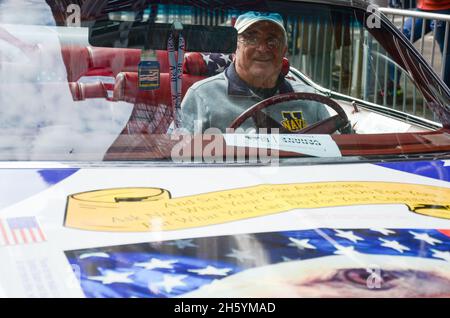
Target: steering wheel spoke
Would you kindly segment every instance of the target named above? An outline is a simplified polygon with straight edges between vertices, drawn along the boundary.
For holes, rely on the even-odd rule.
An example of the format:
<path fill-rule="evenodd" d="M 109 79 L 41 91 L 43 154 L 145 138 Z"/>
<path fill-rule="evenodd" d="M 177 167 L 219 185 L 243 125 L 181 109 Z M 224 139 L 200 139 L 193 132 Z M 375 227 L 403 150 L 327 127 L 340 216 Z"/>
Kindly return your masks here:
<path fill-rule="evenodd" d="M 341 117 L 337 115 L 333 116 L 304 128 L 297 132 L 295 133 L 302 134 L 331 134 L 336 131 L 345 126 Z"/>
<path fill-rule="evenodd" d="M 279 134 L 280 133 L 289 133 L 289 131 L 278 122 L 272 118 L 272 117 L 265 113 L 261 111 L 255 113 L 251 116 L 257 128 L 278 129 Z"/>

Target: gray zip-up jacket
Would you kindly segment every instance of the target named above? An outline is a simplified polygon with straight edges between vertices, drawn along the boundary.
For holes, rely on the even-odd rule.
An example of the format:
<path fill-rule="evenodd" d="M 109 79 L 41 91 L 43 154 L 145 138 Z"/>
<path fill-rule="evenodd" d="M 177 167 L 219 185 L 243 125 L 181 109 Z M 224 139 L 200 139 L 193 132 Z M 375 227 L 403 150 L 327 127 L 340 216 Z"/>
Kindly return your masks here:
<path fill-rule="evenodd" d="M 223 133 L 234 119 L 251 106 L 259 102 L 263 99 L 257 95 L 240 79 L 235 70 L 233 62 L 225 71 L 217 75 L 198 82 L 191 86 L 184 98 L 181 105 L 181 126 L 191 133 L 200 133 L 209 128 L 218 128 Z M 291 101 L 276 104 L 265 109 L 264 112 L 288 130 L 294 132 L 330 116 L 325 106 L 321 103 L 310 101 Z M 283 79 L 279 86 L 277 94 L 292 92 L 316 92 L 312 88 L 294 80 Z M 245 130 L 256 127 L 250 117 L 240 126 Z M 196 127 L 193 126 L 196 120 Z"/>

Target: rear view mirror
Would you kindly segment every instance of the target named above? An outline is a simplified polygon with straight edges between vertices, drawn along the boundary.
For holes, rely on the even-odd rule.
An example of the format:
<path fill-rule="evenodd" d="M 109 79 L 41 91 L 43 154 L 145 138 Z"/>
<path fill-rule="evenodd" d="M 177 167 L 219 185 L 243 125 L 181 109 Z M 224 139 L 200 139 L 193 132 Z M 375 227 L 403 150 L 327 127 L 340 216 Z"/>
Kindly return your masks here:
<path fill-rule="evenodd" d="M 89 42 L 91 46 L 122 48 L 133 48 L 159 50 L 166 50 L 169 36 L 173 29 L 172 24 L 136 22 L 100 21 L 89 27 Z M 181 32 L 185 40 L 186 46 L 186 51 L 201 52 L 234 53 L 236 49 L 237 41 L 237 32 L 235 28 L 226 26 L 183 25 L 183 29 Z"/>

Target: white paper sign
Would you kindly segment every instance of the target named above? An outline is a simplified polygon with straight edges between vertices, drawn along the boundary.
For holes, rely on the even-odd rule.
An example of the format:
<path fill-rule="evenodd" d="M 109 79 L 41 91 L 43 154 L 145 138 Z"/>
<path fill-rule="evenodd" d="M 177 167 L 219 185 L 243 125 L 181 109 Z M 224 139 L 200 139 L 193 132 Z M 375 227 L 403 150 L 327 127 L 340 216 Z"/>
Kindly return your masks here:
<path fill-rule="evenodd" d="M 249 147 L 275 149 L 299 153 L 319 157 L 343 157 L 335 141 L 331 137 L 330 135 L 312 135 L 276 134 L 225 134 L 224 137 L 228 146 Z"/>

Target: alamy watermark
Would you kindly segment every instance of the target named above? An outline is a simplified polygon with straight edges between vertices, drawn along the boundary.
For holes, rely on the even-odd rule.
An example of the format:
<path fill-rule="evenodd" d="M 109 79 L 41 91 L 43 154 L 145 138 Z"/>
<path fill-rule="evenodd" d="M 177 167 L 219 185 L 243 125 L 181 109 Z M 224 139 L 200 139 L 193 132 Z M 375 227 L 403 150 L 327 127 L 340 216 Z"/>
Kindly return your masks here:
<path fill-rule="evenodd" d="M 366 280 L 366 284 L 367 288 L 372 289 L 381 289 L 383 281 L 381 267 L 378 265 L 370 265 L 366 270 L 369 275 Z"/>
<path fill-rule="evenodd" d="M 379 6 L 374 4 L 370 4 L 367 8 L 366 10 L 369 14 L 370 13 L 367 18 L 366 21 L 367 28 L 372 29 L 378 28 L 377 29 L 381 28 L 381 22 L 380 15 Z"/>
<path fill-rule="evenodd" d="M 66 13 L 68 13 L 68 15 L 66 19 L 66 26 L 71 27 L 81 27 L 81 9 L 79 5 L 74 4 L 70 4 L 66 9 Z"/>

